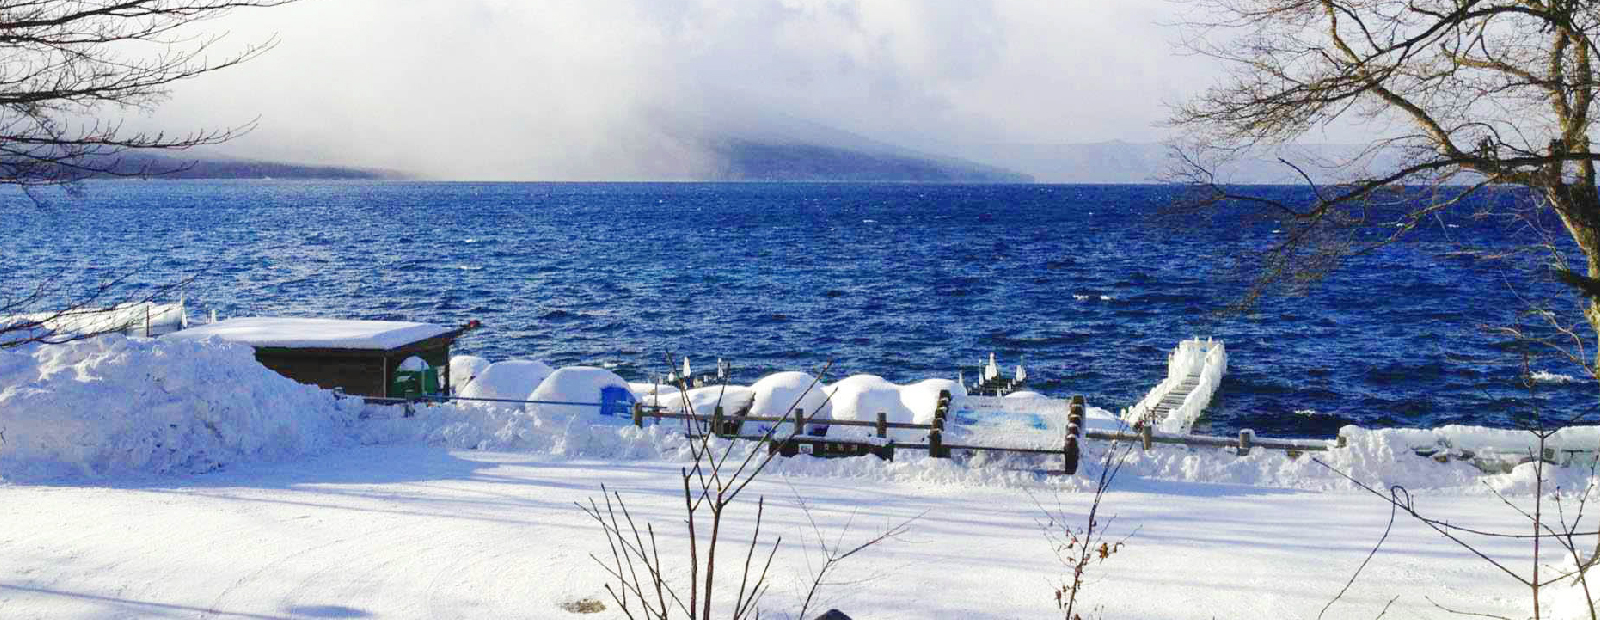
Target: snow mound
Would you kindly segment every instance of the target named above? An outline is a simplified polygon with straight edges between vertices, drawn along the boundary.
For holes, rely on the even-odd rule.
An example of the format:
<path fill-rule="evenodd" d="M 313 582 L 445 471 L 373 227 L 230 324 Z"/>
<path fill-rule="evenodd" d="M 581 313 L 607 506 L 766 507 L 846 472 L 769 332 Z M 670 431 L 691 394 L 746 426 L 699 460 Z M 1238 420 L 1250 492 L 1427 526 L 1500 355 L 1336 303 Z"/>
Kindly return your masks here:
<path fill-rule="evenodd" d="M 634 394 L 636 398 L 642 401 L 647 401 L 653 396 L 658 396 L 664 400 L 668 397 L 678 393 L 679 389 L 671 385 L 661 383 L 641 382 L 629 382 L 629 388 Z"/>
<path fill-rule="evenodd" d="M 887 422 L 904 423 L 913 423 L 914 413 L 904 403 L 901 386 L 874 375 L 856 375 L 846 378 L 830 387 L 831 419 L 842 420 L 876 421 L 878 412 L 885 413 Z M 852 438 L 867 437 L 875 434 L 875 429 L 858 426 L 835 426 L 829 428 L 828 436 Z M 897 441 L 908 442 L 921 440 L 927 434 L 907 429 L 896 429 L 889 432 L 889 437 Z"/>
<path fill-rule="evenodd" d="M 603 402 L 603 391 L 607 388 L 620 388 L 621 402 L 631 404 L 635 399 L 627 381 L 609 370 L 593 367 L 577 366 L 561 368 L 544 379 L 527 399 L 534 401 L 550 401 L 560 403 L 586 403 L 582 404 L 529 404 L 529 409 L 538 409 L 546 413 L 576 416 L 594 416 L 597 421 L 600 413 L 598 405 Z"/>
<path fill-rule="evenodd" d="M 554 370 L 546 364 L 535 360 L 508 360 L 490 364 L 473 380 L 457 393 L 464 398 L 526 400 Z"/>
<path fill-rule="evenodd" d="M 449 381 L 453 392 L 458 395 L 462 393 L 463 389 L 472 383 L 491 363 L 487 360 L 476 356 L 462 355 L 453 357 L 449 360 Z"/>
<path fill-rule="evenodd" d="M 761 417 L 776 417 L 788 415 L 796 408 L 802 409 L 807 419 L 831 419 L 831 405 L 824 385 L 811 375 L 797 371 L 785 371 L 766 376 L 751 386 L 753 396 L 750 415 Z M 771 425 L 766 422 L 758 425 L 750 424 L 740 431 L 744 434 L 763 434 Z M 785 435 L 790 433 L 788 424 L 780 424 L 774 434 Z"/>
<path fill-rule="evenodd" d="M 357 400 L 336 401 L 331 393 L 287 379 L 257 363 L 249 346 L 166 339 L 152 340 L 111 335 L 58 345 L 36 345 L 0 350 L 0 427 L 6 442 L 0 446 L 0 477 L 17 482 L 126 473 L 187 473 L 214 470 L 237 462 L 282 460 L 317 452 L 344 443 L 363 406 Z"/>
<path fill-rule="evenodd" d="M 951 410 L 958 410 L 957 403 L 968 394 L 966 388 L 957 381 L 945 379 L 928 379 L 901 388 L 902 403 L 913 413 L 912 422 L 918 424 L 930 424 L 934 416 L 940 391 L 949 391 L 953 399 Z"/>

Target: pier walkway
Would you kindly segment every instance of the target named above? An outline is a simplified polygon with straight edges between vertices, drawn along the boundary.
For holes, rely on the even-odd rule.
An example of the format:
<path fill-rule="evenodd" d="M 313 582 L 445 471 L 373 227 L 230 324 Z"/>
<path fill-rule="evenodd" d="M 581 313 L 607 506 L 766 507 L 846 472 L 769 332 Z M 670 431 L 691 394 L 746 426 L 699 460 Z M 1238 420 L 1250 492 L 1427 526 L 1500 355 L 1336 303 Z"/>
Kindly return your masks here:
<path fill-rule="evenodd" d="M 1168 433 L 1189 434 L 1195 421 L 1209 404 L 1227 368 L 1227 355 L 1223 342 L 1208 338 L 1183 340 L 1169 355 L 1168 376 L 1156 386 L 1135 406 L 1122 412 L 1122 420 L 1131 426 L 1148 426 L 1157 431 Z"/>

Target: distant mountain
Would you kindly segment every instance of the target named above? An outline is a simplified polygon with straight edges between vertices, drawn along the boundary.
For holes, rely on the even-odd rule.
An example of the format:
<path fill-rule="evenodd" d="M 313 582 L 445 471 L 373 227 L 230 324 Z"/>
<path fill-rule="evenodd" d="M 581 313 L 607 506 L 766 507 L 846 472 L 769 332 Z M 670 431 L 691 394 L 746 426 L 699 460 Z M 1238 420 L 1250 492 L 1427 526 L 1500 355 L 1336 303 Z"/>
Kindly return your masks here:
<path fill-rule="evenodd" d="M 109 178 L 121 176 L 140 176 L 152 179 L 264 179 L 317 180 L 394 180 L 410 178 L 406 175 L 393 171 L 261 161 L 197 154 L 190 156 L 179 154 L 127 152 L 115 156 L 99 158 L 92 166 L 109 172 L 89 175 L 89 178 Z"/>
<path fill-rule="evenodd" d="M 1019 171 L 1045 183 L 1143 184 L 1172 182 L 1171 175 L 1179 163 L 1168 144 L 1110 142 L 1083 144 L 990 144 L 966 145 L 944 149 L 971 160 Z M 1361 147 L 1352 145 L 1311 144 L 1282 147 L 1276 150 L 1253 153 L 1226 164 L 1218 171 L 1218 179 L 1224 182 L 1242 184 L 1299 184 L 1305 182 L 1298 172 L 1278 160 L 1281 156 L 1293 162 L 1320 184 L 1343 179 L 1336 165 L 1353 158 L 1361 152 Z M 1399 160 L 1399 153 L 1385 152 L 1361 161 L 1364 167 L 1374 170 L 1394 169 Z"/>
<path fill-rule="evenodd" d="M 704 109 L 654 110 L 649 118 L 653 125 L 702 158 L 689 177 L 717 181 L 865 181 L 1023 183 L 1032 181 L 1029 176 L 1004 167 L 977 163 L 967 158 L 932 155 L 859 135 L 830 124 L 793 116 L 775 108 L 752 105 L 738 95 L 709 98 Z"/>
<path fill-rule="evenodd" d="M 714 167 L 710 174 L 711 180 L 756 181 L 890 181 L 925 182 L 1025 183 L 1032 180 L 1030 176 L 999 168 L 956 159 L 931 157 L 886 148 L 873 150 L 802 143 L 766 143 L 747 139 L 733 138 L 714 141 L 709 145 Z"/>

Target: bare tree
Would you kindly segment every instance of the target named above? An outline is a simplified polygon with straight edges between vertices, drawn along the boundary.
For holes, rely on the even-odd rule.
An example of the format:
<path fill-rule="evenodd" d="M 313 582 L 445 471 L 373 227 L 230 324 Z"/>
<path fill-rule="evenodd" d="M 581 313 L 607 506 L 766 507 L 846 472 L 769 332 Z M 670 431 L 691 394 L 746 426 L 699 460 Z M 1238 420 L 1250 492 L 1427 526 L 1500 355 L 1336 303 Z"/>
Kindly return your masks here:
<path fill-rule="evenodd" d="M 225 35 L 200 32 L 197 23 L 224 16 L 239 8 L 280 6 L 296 0 L 0 0 L 0 184 L 34 185 L 53 184 L 103 174 L 124 175 L 152 172 L 119 168 L 115 155 L 129 149 L 176 150 L 223 142 L 248 129 L 248 125 L 223 129 L 200 129 L 180 134 L 124 132 L 121 122 L 97 118 L 109 110 L 151 109 L 165 99 L 175 83 L 240 64 L 269 50 L 275 41 L 260 42 L 218 55 Z"/>
<path fill-rule="evenodd" d="M 125 165 L 121 155 L 131 150 L 178 150 L 223 142 L 250 129 L 250 123 L 221 129 L 198 129 L 176 134 L 129 131 L 107 114 L 152 109 L 167 97 L 173 84 L 252 60 L 273 47 L 273 39 L 223 51 L 224 34 L 204 32 L 201 24 L 239 9 L 280 6 L 296 0 L 0 0 L 0 185 L 20 186 L 38 201 L 34 188 L 59 185 L 94 176 L 134 176 L 178 171 L 182 166 L 159 169 L 149 164 Z M 170 291 L 174 284 L 131 296 L 122 290 L 126 273 L 78 288 L 59 277 L 37 282 L 10 282 L 0 290 L 0 348 L 55 337 L 47 329 L 64 321 L 78 321 L 101 305 L 144 300 Z"/>
<path fill-rule="evenodd" d="M 1562 242 L 1556 256 L 1575 250 L 1583 265 L 1556 269 L 1579 301 L 1591 344 L 1600 331 L 1600 202 L 1590 130 L 1595 101 L 1600 4 L 1577 0 L 1194 0 L 1186 26 L 1189 48 L 1228 63 L 1229 77 L 1176 110 L 1171 122 L 1186 133 L 1181 178 L 1207 190 L 1203 206 L 1225 203 L 1283 222 L 1284 234 L 1260 255 L 1259 276 L 1247 302 L 1272 286 L 1315 280 L 1347 258 L 1397 239 L 1441 211 L 1464 209 L 1472 197 L 1490 188 L 1522 187 L 1537 213 L 1558 219 Z M 1314 161 L 1283 161 L 1314 188 L 1311 199 L 1298 201 L 1225 185 L 1215 176 L 1219 161 L 1266 146 L 1289 144 L 1332 122 L 1363 123 L 1378 135 L 1363 151 L 1332 161 L 1340 182 L 1320 188 L 1306 171 Z M 1399 160 L 1370 166 L 1378 155 Z M 1590 369 L 1599 349 L 1584 355 Z"/>

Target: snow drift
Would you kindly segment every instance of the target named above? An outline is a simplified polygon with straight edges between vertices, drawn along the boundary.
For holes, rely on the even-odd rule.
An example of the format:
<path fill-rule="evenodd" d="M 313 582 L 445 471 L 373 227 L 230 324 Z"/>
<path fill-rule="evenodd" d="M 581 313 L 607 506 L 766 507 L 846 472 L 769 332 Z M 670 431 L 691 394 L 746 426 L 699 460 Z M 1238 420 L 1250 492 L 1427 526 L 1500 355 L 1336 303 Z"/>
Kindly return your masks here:
<path fill-rule="evenodd" d="M 187 473 L 213 470 L 236 462 L 285 459 L 322 450 L 346 441 L 362 407 L 358 401 L 337 401 L 330 392 L 289 380 L 258 364 L 250 346 L 165 339 L 152 340 L 110 335 L 59 345 L 34 345 L 0 351 L 0 429 L 6 441 L 0 448 L 0 478 L 18 481 L 128 473 Z"/>
<path fill-rule="evenodd" d="M 522 400 L 527 399 L 554 370 L 545 363 L 533 360 L 509 360 L 490 364 L 484 368 L 467 384 L 457 393 L 464 398 Z"/>

